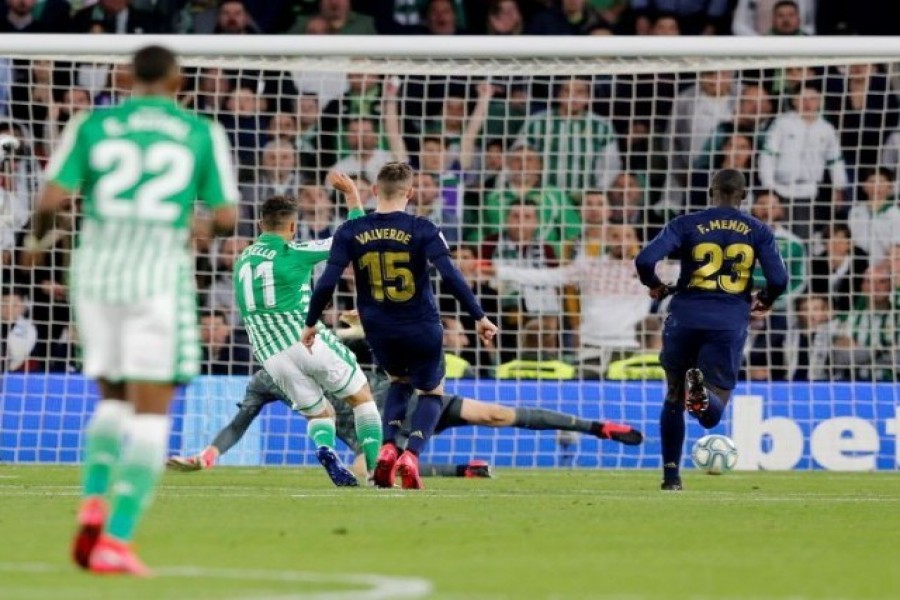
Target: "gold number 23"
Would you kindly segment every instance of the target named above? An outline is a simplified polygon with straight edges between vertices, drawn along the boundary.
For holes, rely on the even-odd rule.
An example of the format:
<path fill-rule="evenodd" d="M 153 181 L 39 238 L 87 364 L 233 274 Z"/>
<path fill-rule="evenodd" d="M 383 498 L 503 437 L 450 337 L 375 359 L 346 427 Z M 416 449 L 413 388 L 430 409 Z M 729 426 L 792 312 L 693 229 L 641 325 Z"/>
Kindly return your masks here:
<path fill-rule="evenodd" d="M 755 261 L 755 255 L 752 246 L 741 243 L 731 244 L 724 248 L 716 244 L 710 243 L 701 243 L 694 247 L 692 255 L 694 259 L 705 263 L 693 272 L 689 287 L 707 290 L 713 290 L 720 289 L 728 293 L 737 294 L 744 292 L 747 288 Z M 730 272 L 720 273 L 725 260 L 733 261 Z"/>

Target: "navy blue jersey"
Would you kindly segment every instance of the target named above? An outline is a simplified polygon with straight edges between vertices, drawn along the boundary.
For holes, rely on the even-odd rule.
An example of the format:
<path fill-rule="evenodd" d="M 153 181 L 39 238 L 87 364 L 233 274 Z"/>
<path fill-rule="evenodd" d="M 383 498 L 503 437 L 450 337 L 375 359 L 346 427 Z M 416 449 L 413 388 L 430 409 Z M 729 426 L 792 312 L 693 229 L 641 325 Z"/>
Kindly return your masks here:
<path fill-rule="evenodd" d="M 662 284 L 655 272 L 656 263 L 672 255 L 680 260 L 681 270 L 675 295 L 671 302 L 670 313 L 680 326 L 701 329 L 744 329 L 749 323 L 753 270 L 758 261 L 767 282 L 766 299 L 771 302 L 786 288 L 788 275 L 771 230 L 762 221 L 729 207 L 715 207 L 700 212 L 678 217 L 671 221 L 660 234 L 640 252 L 635 262 L 642 284 L 652 288 Z"/>
<path fill-rule="evenodd" d="M 449 249 L 438 228 L 431 221 L 400 212 L 374 213 L 343 224 L 334 235 L 329 262 L 342 266 L 352 264 L 355 276 L 357 307 L 365 329 L 373 325 L 386 327 L 427 322 L 439 322 L 439 314 L 433 293 L 429 272 L 429 262 L 449 253 Z"/>
<path fill-rule="evenodd" d="M 440 319 L 430 280 L 429 261 L 439 270 L 443 279 L 451 283 L 451 290 L 474 318 L 479 319 L 485 314 L 451 261 L 447 244 L 436 225 L 426 219 L 402 212 L 376 213 L 343 223 L 335 233 L 326 270 L 320 278 L 310 303 L 306 323 L 314 322 L 324 307 L 340 274 L 348 264 L 352 264 L 355 275 L 357 306 L 363 326 L 367 332 L 392 328 L 416 327 L 425 323 L 439 323 Z"/>

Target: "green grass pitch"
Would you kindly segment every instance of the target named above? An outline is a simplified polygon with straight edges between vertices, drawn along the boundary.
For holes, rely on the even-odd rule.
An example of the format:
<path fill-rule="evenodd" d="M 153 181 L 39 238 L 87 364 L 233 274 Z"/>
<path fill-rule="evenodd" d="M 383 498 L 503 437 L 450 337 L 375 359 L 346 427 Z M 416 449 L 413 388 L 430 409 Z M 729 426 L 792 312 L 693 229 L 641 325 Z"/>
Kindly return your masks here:
<path fill-rule="evenodd" d="M 685 476 L 686 491 L 677 495 L 658 491 L 658 473 L 645 471 L 502 470 L 495 480 L 428 479 L 426 492 L 333 488 L 318 469 L 220 469 L 203 473 L 166 475 L 155 505 L 140 530 L 138 544 L 142 558 L 159 572 L 154 579 L 97 578 L 74 570 L 66 556 L 78 497 L 78 471 L 73 468 L 0 465 L 0 597 L 4 600 L 195 600 L 329 600 L 415 598 L 462 599 L 735 600 L 900 599 L 900 479 L 897 474 L 735 473 L 716 478 L 691 471 Z"/>

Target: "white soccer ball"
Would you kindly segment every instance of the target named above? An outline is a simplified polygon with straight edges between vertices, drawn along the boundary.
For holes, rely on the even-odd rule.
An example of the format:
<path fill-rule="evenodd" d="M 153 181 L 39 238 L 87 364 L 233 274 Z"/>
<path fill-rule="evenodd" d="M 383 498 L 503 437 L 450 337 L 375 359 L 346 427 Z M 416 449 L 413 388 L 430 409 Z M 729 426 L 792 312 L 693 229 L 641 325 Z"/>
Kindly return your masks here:
<path fill-rule="evenodd" d="M 732 470 L 735 466 L 738 458 L 737 449 L 733 441 L 724 435 L 710 434 L 697 440 L 692 449 L 691 456 L 695 466 L 709 474 L 719 475 Z"/>

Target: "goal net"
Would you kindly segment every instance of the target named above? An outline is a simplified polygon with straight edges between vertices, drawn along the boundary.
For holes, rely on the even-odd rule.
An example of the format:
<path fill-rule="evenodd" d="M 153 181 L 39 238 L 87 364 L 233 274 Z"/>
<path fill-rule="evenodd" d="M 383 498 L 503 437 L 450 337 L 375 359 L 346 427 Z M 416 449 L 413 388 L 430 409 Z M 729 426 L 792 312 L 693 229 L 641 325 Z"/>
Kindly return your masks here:
<path fill-rule="evenodd" d="M 474 324 L 436 284 L 445 330 L 449 391 L 482 401 L 552 409 L 585 418 L 628 422 L 646 432 L 643 446 L 628 448 L 584 436 L 503 428 L 453 428 L 432 439 L 425 461 L 453 465 L 479 457 L 499 466 L 659 467 L 658 414 L 665 391 L 657 356 L 666 306 L 651 301 L 635 276 L 633 255 L 675 216 L 705 207 L 711 172 L 728 167 L 743 171 L 752 189 L 743 208 L 772 227 L 790 274 L 790 287 L 769 318 L 752 322 L 737 390 L 719 431 L 735 438 L 742 468 L 868 470 L 897 468 L 898 286 L 900 282 L 900 208 L 896 204 L 900 151 L 897 40 L 594 39 L 260 38 L 244 40 L 191 36 L 162 39 L 181 54 L 186 83 L 178 102 L 223 124 L 233 145 L 242 196 L 237 236 L 197 245 L 197 270 L 205 374 L 177 397 L 171 452 L 190 453 L 202 449 L 235 412 L 255 365 L 233 296 L 232 266 L 255 235 L 259 207 L 270 195 L 289 194 L 299 198 L 299 238 L 320 240 L 332 234 L 347 212 L 324 178 L 331 169 L 346 172 L 357 181 L 367 208 L 375 206 L 370 187 L 380 166 L 391 160 L 409 161 L 418 171 L 410 211 L 439 222 L 461 271 L 501 330 L 496 348 L 485 348 L 474 337 Z M 23 240 L 43 167 L 67 121 L 79 111 L 116 104 L 129 96 L 128 52 L 154 38 L 23 36 L 0 41 L 0 245 L 3 273 L 0 342 L 0 462 L 77 462 L 82 430 L 97 394 L 82 375 L 77 331 L 73 326 L 66 276 L 80 216 L 75 207 L 56 220 L 54 249 L 38 262 L 23 250 Z M 249 465 L 298 465 L 314 461 L 303 418 L 274 402 L 222 462 Z M 339 327 L 339 312 L 353 308 L 353 281 L 345 278 L 326 321 Z M 663 279 L 675 280 L 678 266 L 661 265 Z M 691 420 L 688 445 L 703 433 Z M 372 361 L 361 345 L 360 360 Z"/>

